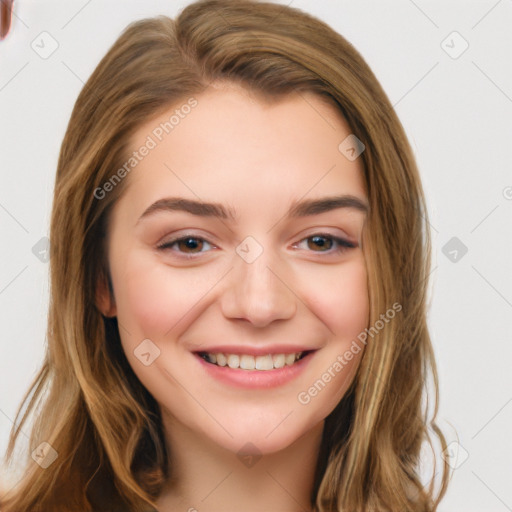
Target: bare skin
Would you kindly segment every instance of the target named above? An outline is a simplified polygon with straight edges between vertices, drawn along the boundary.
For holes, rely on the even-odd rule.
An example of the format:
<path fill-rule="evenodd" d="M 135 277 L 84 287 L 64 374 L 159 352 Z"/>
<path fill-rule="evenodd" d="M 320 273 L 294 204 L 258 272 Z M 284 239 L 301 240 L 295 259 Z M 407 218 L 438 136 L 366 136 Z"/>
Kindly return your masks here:
<path fill-rule="evenodd" d="M 324 421 L 345 393 L 357 370 L 363 350 L 346 360 L 340 370 L 333 371 L 333 365 L 368 324 L 369 307 L 366 270 L 361 241 L 366 212 L 354 207 L 340 207 L 301 217 L 286 217 L 292 202 L 347 195 L 367 204 L 361 159 L 349 160 L 337 147 L 352 132 L 337 110 L 312 94 L 294 94 L 270 104 L 232 84 L 218 84 L 197 97 L 197 106 L 139 162 L 126 179 L 129 187 L 113 209 L 109 227 L 109 260 L 114 296 L 110 297 L 105 287 L 99 289 L 99 303 L 105 314 L 118 317 L 123 348 L 138 378 L 160 404 L 169 452 L 172 479 L 158 501 L 159 511 L 224 512 L 233 510 L 294 512 L 311 510 L 310 499 Z M 199 357 L 197 351 L 209 351 L 220 344 L 276 353 L 287 347 L 312 350 L 303 369 L 292 379 L 271 387 L 248 388 L 220 380 L 209 373 L 210 364 Z M 143 216 L 149 205 L 168 197 L 218 203 L 235 212 L 236 219 L 201 216 L 182 211 L 158 209 Z M 132 139 L 133 148 L 139 148 L 159 123 L 168 120 L 174 109 L 141 127 Z M 145 339 L 154 360 L 148 365 L 142 364 L 137 349 Z M 320 378 L 325 385 L 308 392 Z M 252 262 L 240 255 L 258 255 Z M 334 236 L 351 245 L 345 248 Z"/>

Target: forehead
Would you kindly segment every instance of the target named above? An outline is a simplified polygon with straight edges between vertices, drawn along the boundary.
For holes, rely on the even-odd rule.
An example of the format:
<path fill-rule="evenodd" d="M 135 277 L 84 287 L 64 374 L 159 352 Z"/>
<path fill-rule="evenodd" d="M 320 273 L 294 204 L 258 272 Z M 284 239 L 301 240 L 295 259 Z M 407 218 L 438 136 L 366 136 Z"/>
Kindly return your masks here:
<path fill-rule="evenodd" d="M 339 110 L 319 96 L 311 93 L 295 93 L 269 101 L 238 86 L 214 86 L 193 98 L 185 98 L 139 128 L 130 141 L 130 152 L 149 147 L 128 175 L 128 187 L 126 194 L 139 211 L 166 195 L 222 201 L 235 205 L 237 210 L 251 207 L 253 215 L 262 204 L 277 207 L 276 201 L 288 203 L 306 195 L 310 197 L 338 192 L 365 197 L 362 162 L 360 158 L 349 160 L 340 149 L 340 145 L 351 135 L 351 130 Z M 260 205 L 253 204 L 256 198 Z"/>

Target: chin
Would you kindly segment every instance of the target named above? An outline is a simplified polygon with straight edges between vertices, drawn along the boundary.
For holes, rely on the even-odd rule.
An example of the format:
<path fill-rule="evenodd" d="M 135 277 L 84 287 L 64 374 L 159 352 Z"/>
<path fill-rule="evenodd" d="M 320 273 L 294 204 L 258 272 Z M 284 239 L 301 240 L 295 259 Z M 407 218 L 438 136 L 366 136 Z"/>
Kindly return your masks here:
<path fill-rule="evenodd" d="M 202 429 L 202 435 L 221 447 L 236 454 L 263 455 L 271 454 L 284 450 L 300 439 L 301 437 L 319 427 L 319 423 L 323 423 L 323 418 L 314 419 L 310 418 L 301 420 L 298 416 L 301 410 L 296 408 L 284 415 L 279 412 L 259 411 L 252 415 L 247 412 L 242 415 L 239 413 L 227 419 L 225 415 L 222 427 L 215 423 L 215 428 L 210 424 L 207 429 Z"/>

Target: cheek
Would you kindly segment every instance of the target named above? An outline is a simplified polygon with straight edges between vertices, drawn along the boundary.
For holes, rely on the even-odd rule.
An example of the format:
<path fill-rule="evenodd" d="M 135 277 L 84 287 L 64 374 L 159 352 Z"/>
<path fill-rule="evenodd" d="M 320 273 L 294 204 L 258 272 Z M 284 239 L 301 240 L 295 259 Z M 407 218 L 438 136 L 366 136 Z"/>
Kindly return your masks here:
<path fill-rule="evenodd" d="M 341 267 L 334 276 L 332 272 L 326 272 L 325 278 L 315 280 L 314 286 L 316 290 L 315 299 L 316 309 L 315 313 L 330 329 L 332 333 L 345 339 L 355 337 L 367 327 L 369 319 L 369 303 L 366 268 L 362 257 L 354 260 Z"/>
<path fill-rule="evenodd" d="M 358 337 L 368 325 L 369 317 L 369 302 L 367 290 L 366 273 L 364 267 L 354 267 L 350 273 L 341 277 L 337 282 L 330 284 L 336 290 L 324 296 L 324 302 L 319 303 L 317 315 L 330 330 L 330 338 L 312 369 L 312 373 L 302 384 L 302 388 L 297 398 L 304 412 L 308 414 L 312 423 L 326 418 L 335 408 L 345 395 L 355 377 L 366 347 L 358 341 Z"/>
<path fill-rule="evenodd" d="M 146 338 L 157 339 L 168 333 L 182 320 L 186 322 L 186 316 L 200 300 L 204 292 L 202 288 L 206 285 L 191 276 L 187 271 L 177 272 L 167 266 L 157 262 L 151 258 L 133 255 L 125 260 L 123 267 L 113 279 L 119 321 L 125 326 L 127 331 L 138 337 L 142 336 Z"/>
<path fill-rule="evenodd" d="M 356 373 L 365 349 L 364 345 L 358 342 L 358 336 L 369 324 L 369 302 L 366 267 L 362 257 L 348 261 L 333 272 L 333 268 L 326 268 L 325 274 L 317 274 L 310 290 L 310 297 L 314 303 L 314 313 L 327 327 L 330 332 L 327 343 L 318 355 L 315 363 L 310 372 L 301 383 L 302 388 L 297 398 L 304 412 L 311 415 L 311 421 L 319 421 L 329 415 L 345 394 Z"/>

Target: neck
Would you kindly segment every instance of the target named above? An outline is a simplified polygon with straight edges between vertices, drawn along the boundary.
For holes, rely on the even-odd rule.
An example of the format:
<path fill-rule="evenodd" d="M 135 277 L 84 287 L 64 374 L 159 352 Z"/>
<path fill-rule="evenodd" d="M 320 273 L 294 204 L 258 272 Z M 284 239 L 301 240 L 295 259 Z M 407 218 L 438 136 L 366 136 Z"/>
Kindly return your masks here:
<path fill-rule="evenodd" d="M 322 422 L 284 449 L 270 454 L 240 456 L 218 445 L 209 439 L 191 431 L 185 426 L 172 420 L 163 410 L 164 429 L 167 437 L 170 469 L 170 477 L 168 485 L 157 501 L 159 512 L 168 512 L 179 510 L 194 512 L 228 512 L 234 510 L 248 512 L 266 511 L 279 512 L 308 512 L 312 510 L 310 503 L 324 423 Z"/>

